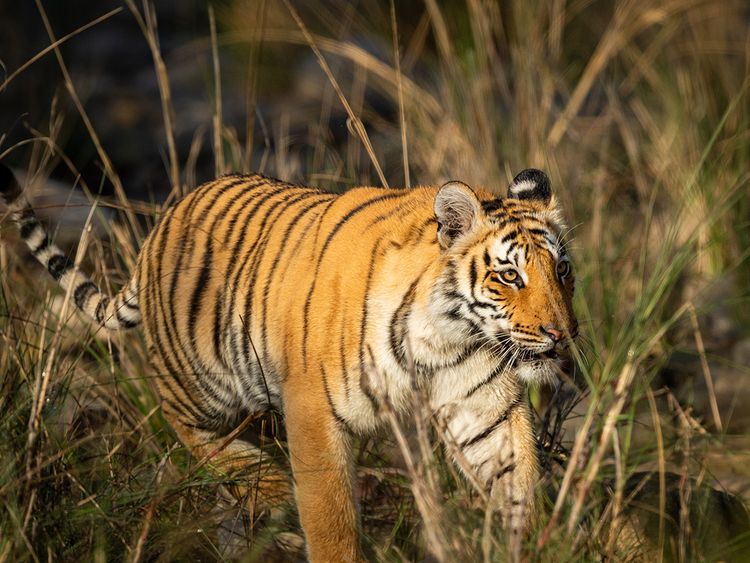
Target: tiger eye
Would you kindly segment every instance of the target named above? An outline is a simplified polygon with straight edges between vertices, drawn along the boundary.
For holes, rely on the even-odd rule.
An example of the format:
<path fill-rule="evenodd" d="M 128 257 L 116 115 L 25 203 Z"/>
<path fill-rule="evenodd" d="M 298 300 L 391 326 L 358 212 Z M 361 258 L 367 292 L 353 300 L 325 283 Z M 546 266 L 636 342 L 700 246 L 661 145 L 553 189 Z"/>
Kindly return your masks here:
<path fill-rule="evenodd" d="M 500 276 L 502 280 L 508 283 L 513 283 L 517 281 L 519 277 L 518 271 L 513 270 L 506 270 L 502 272 L 501 271 Z"/>
<path fill-rule="evenodd" d="M 570 266 L 569 262 L 565 261 L 564 261 L 557 263 L 557 267 L 556 269 L 558 276 L 563 277 L 567 276 L 569 274 L 570 270 Z"/>

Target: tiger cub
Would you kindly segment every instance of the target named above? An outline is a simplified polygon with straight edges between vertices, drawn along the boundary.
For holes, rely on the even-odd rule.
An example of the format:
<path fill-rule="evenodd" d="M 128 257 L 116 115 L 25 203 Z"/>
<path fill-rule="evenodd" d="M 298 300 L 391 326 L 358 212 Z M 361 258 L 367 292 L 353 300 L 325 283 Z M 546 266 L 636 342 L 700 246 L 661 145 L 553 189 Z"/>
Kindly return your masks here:
<path fill-rule="evenodd" d="M 577 335 L 577 323 L 571 305 L 575 280 L 561 236 L 562 221 L 545 174 L 532 168 L 518 174 L 504 199 L 455 181 L 436 187 L 405 189 L 354 188 L 340 195 L 254 175 L 229 175 L 204 184 L 166 211 L 143 245 L 131 280 L 110 299 L 52 243 L 8 168 L 1 167 L 0 187 L 26 244 L 82 311 L 106 329 L 126 329 L 142 324 L 158 379 L 164 414 L 184 444 L 200 459 L 210 457 L 215 471 L 246 473 L 248 487 L 258 487 L 251 496 L 271 502 L 292 492 L 282 473 L 269 468 L 268 477 L 251 483 L 261 459 L 258 448 L 239 438 L 226 445 L 225 435 L 247 415 L 275 409 L 284 413 L 296 500 L 310 561 L 361 561 L 351 446 L 352 438 L 374 432 L 383 425 L 383 406 L 404 414 L 415 387 L 425 394 L 461 469 L 487 488 L 507 527 L 518 534 L 532 513 L 533 489 L 538 476 L 537 448 L 523 384 L 552 378 L 569 339 Z"/>

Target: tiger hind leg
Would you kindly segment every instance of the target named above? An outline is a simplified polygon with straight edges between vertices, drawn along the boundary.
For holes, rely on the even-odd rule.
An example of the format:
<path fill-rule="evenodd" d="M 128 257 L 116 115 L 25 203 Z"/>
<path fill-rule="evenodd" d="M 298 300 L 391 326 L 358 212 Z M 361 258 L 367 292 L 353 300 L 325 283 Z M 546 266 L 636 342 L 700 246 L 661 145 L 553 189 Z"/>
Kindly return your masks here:
<path fill-rule="evenodd" d="M 265 512 L 269 513 L 294 499 L 289 475 L 277 461 L 279 448 L 258 446 L 248 439 L 245 433 L 233 432 L 234 428 L 220 429 L 216 422 L 220 415 L 209 415 L 201 403 L 196 380 L 189 377 L 173 374 L 169 368 L 174 364 L 164 354 L 152 349 L 149 360 L 158 375 L 155 379 L 160 397 L 163 416 L 200 465 L 205 465 L 213 473 L 233 481 L 227 487 L 235 498 L 247 508 L 253 518 Z"/>
<path fill-rule="evenodd" d="M 205 464 L 216 476 L 228 478 L 224 486 L 234 500 L 245 510 L 238 514 L 225 504 L 228 496 L 216 506 L 222 507 L 217 514 L 218 544 L 223 554 L 240 558 L 248 547 L 259 540 L 263 561 L 286 561 L 299 560 L 304 552 L 304 538 L 293 532 L 267 534 L 270 530 L 289 516 L 288 509 L 292 509 L 293 494 L 290 479 L 278 461 L 278 447 L 260 447 L 243 436 L 221 435 L 196 428 L 181 417 L 171 413 L 168 407 L 163 409 L 164 415 L 182 442 L 190 451 L 199 464 Z"/>
<path fill-rule="evenodd" d="M 182 442 L 190 451 L 200 464 L 206 464 L 212 472 L 231 481 L 226 486 L 233 496 L 249 510 L 252 522 L 265 513 L 272 513 L 293 499 L 293 495 L 289 477 L 277 461 L 277 455 L 271 452 L 272 448 L 262 448 L 241 437 L 233 437 L 199 429 L 179 416 L 169 414 L 169 409 L 164 409 L 164 415 Z"/>

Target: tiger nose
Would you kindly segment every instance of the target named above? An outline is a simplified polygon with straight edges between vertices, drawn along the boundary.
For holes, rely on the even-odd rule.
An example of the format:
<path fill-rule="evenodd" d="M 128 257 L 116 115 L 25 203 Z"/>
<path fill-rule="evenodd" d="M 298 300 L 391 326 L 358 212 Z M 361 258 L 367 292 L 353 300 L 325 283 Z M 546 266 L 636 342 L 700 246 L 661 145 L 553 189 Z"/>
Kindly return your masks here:
<path fill-rule="evenodd" d="M 542 333 L 551 338 L 554 342 L 558 342 L 563 339 L 564 335 L 561 331 L 550 325 L 546 326 L 539 326 Z"/>

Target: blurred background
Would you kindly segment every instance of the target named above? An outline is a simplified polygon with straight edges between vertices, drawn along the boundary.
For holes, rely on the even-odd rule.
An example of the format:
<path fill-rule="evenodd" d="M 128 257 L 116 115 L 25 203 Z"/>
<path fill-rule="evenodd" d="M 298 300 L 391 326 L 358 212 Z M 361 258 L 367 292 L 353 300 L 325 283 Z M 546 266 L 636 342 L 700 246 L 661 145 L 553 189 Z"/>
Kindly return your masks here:
<path fill-rule="evenodd" d="M 458 179 L 502 194 L 516 172 L 531 166 L 547 170 L 568 222 L 578 280 L 576 306 L 584 334 L 577 369 L 555 389 L 532 392 L 545 467 L 546 512 L 527 549 L 538 559 L 628 558 L 607 530 L 619 529 L 635 475 L 676 475 L 676 498 L 664 491 L 669 478 L 659 480 L 653 514 L 676 508 L 669 524 L 650 528 L 674 532 L 670 555 L 719 557 L 748 534 L 731 523 L 750 496 L 750 261 L 750 103 L 750 4 L 743 0 L 360 1 L 190 0 L 69 2 L 0 0 L 0 159 L 23 172 L 28 191 L 67 249 L 74 252 L 93 201 L 98 203 L 90 268 L 116 287 L 126 278 L 142 238 L 164 207 L 195 186 L 222 173 L 251 171 L 340 191 L 356 185 L 410 186 Z M 55 298 L 4 222 L 0 252 L 3 280 L 2 412 L 13 412 L 0 427 L 11 438 L 4 446 L 0 496 L 8 507 L 0 521 L 15 532 L 0 540 L 0 555 L 32 559 L 61 551 L 67 558 L 93 553 L 116 558 L 229 557 L 233 545 L 217 522 L 226 522 L 200 506 L 215 503 L 208 476 L 190 473 L 187 458 L 156 414 L 152 385 L 131 375 L 147 370 L 142 341 L 66 344 L 65 331 L 47 329 L 45 313 Z M 362 443 L 361 465 L 381 467 L 380 472 L 361 474 L 367 548 L 381 560 L 410 560 L 442 552 L 419 539 L 420 520 L 407 483 L 386 468 L 399 465 L 385 443 Z M 437 469 L 446 522 L 453 522 L 445 548 L 457 558 L 503 559 L 503 540 L 436 450 L 425 466 Z M 48 364 L 56 369 L 42 427 L 63 429 L 32 433 L 33 412 L 42 412 L 36 379 Z M 37 515 L 38 498 L 53 499 L 77 517 L 61 525 L 61 512 Z M 690 491 L 703 487 L 729 495 L 691 510 Z M 23 476 L 33 452 L 49 476 L 32 485 Z M 189 535 L 180 527 L 187 515 L 201 523 L 201 534 Z M 125 444 L 138 443 L 128 461 L 111 467 Z M 111 437 L 82 451 L 75 441 L 86 436 Z M 155 513 L 148 508 L 165 489 L 171 492 Z"/>

